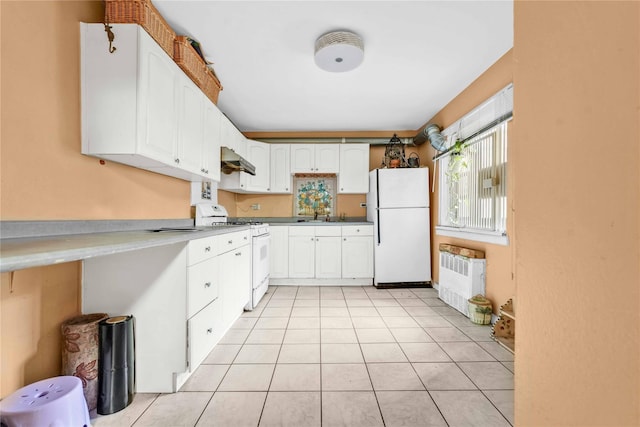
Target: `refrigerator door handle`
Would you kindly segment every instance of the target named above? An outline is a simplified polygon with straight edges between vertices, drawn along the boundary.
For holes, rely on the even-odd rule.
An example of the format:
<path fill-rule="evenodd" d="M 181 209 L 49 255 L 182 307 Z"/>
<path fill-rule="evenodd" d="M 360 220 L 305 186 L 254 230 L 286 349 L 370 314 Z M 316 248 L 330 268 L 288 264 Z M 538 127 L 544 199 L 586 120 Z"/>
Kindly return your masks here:
<path fill-rule="evenodd" d="M 380 219 L 380 209 L 378 208 L 376 208 L 377 219 L 376 224 L 377 222 L 377 243 L 379 246 L 381 242 L 381 238 L 380 234 L 381 230 Z"/>

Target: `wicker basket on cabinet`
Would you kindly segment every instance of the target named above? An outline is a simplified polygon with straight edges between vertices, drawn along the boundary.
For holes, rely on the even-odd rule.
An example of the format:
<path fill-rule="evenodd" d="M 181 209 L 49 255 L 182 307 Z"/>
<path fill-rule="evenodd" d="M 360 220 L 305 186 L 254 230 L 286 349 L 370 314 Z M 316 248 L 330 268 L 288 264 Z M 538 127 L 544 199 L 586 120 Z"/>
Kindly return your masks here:
<path fill-rule="evenodd" d="M 176 36 L 174 43 L 173 59 L 176 63 L 204 93 L 214 104 L 217 104 L 219 93 L 222 89 L 221 84 L 213 72 L 192 46 L 189 38 L 185 36 Z"/>
<path fill-rule="evenodd" d="M 174 51 L 174 41 L 176 34 L 163 18 L 151 2 L 151 0 L 105 0 L 105 21 L 107 24 L 112 23 L 134 23 L 143 27 L 147 32 L 162 48 L 171 57 L 173 57 Z"/>

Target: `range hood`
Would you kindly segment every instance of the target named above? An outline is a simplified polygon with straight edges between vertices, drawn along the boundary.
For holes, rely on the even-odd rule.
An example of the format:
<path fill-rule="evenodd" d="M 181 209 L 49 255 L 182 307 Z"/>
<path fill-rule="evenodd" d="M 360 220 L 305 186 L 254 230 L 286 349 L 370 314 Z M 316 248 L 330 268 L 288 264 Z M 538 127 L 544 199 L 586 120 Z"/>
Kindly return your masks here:
<path fill-rule="evenodd" d="M 231 149 L 223 146 L 221 149 L 221 171 L 226 174 L 230 174 L 234 172 L 245 172 L 251 175 L 255 175 L 255 167 L 248 161 L 239 155 Z"/>

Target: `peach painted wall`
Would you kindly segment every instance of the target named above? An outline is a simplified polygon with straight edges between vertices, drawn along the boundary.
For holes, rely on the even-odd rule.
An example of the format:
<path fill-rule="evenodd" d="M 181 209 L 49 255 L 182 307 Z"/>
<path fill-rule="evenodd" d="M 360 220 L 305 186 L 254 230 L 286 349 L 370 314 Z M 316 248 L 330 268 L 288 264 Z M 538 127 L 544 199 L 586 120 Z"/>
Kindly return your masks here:
<path fill-rule="evenodd" d="M 515 371 L 515 421 L 518 426 L 640 426 L 640 14 L 640 2 L 514 2 L 514 113 L 517 121 L 510 146 L 515 172 L 517 323 Z"/>
<path fill-rule="evenodd" d="M 2 330 L 0 349 L 0 396 L 4 397 L 23 385 L 53 376 L 60 375 L 61 363 L 61 338 L 60 325 L 64 320 L 80 314 L 80 291 L 78 285 L 81 267 L 79 263 L 67 263 L 54 266 L 15 271 L 12 278 L 11 272 L 0 274 L 1 300 L 0 322 Z"/>
<path fill-rule="evenodd" d="M 513 269 L 513 220 L 512 215 L 508 215 L 507 221 L 508 235 L 512 244 L 504 246 L 435 235 L 435 226 L 438 222 L 438 182 L 436 179 L 435 192 L 431 193 L 432 254 L 432 265 L 434 281 L 439 282 L 438 249 L 440 243 L 448 243 L 485 251 L 487 264 L 486 271 L 486 295 L 493 303 L 494 312 L 498 314 L 499 306 L 515 295 L 515 282 L 512 275 Z M 466 114 L 513 81 L 513 64 L 512 51 L 509 51 L 484 73 L 426 123 L 436 123 L 443 129 L 447 127 Z M 430 183 L 433 184 L 433 157 L 436 151 L 426 142 L 416 148 L 418 150 L 410 149 L 406 152 L 417 151 L 422 165 L 428 166 L 431 172 Z M 509 201 L 513 201 L 513 165 L 511 165 L 511 151 L 509 148 L 508 155 L 509 170 L 507 180 L 508 192 L 507 196 Z M 509 147 L 517 143 L 512 137 L 513 120 L 508 129 Z"/>
<path fill-rule="evenodd" d="M 98 159 L 80 155 L 80 79 L 79 22 L 102 22 L 104 18 L 104 2 L 97 1 L 0 1 L 1 36 L 1 139 L 0 164 L 0 218 L 4 220 L 190 218 L 189 187 L 187 182 L 109 162 L 101 166 Z M 80 313 L 79 295 L 80 289 L 79 262 L 57 266 L 19 271 L 14 274 L 13 293 L 8 291 L 9 274 L 2 274 L 0 341 L 1 369 L 0 398 L 29 382 L 60 374 L 59 326 L 62 321 Z"/>

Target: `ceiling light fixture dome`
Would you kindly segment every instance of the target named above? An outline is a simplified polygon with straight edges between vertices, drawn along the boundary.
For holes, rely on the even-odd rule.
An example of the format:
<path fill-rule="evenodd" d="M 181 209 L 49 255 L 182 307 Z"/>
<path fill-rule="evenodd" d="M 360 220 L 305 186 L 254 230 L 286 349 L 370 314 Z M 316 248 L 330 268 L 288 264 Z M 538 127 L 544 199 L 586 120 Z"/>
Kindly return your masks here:
<path fill-rule="evenodd" d="M 364 46 L 361 37 L 352 32 L 346 31 L 336 31 L 325 34 L 316 40 L 315 45 L 315 62 L 319 68 L 331 72 L 344 72 L 352 70 L 356 68 L 362 63 L 364 56 Z"/>

